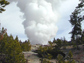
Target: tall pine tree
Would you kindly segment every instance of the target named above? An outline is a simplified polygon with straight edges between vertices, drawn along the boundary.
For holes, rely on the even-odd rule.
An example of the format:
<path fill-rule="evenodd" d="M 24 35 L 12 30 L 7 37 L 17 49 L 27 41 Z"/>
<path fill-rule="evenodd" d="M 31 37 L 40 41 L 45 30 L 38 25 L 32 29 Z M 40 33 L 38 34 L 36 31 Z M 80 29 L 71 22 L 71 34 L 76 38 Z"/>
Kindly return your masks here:
<path fill-rule="evenodd" d="M 74 11 L 70 16 L 70 20 L 69 21 L 71 24 L 73 28 L 71 32 L 69 33 L 72 34 L 71 39 L 74 40 L 79 39 L 77 38 L 81 37 L 82 30 L 81 27 L 81 23 L 84 19 L 82 12 L 84 11 L 83 6 L 84 8 L 84 0 L 80 0 L 80 2 Z"/>

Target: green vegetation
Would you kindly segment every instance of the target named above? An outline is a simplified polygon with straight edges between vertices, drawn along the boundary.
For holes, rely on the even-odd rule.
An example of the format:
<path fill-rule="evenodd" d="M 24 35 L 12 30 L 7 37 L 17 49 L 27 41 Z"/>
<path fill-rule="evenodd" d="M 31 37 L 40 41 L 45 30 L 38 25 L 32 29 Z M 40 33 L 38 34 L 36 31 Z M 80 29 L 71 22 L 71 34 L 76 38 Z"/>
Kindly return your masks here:
<path fill-rule="evenodd" d="M 56 59 L 57 61 L 57 63 L 76 63 L 74 59 L 73 58 L 72 49 L 76 50 L 80 50 L 79 49 L 78 45 L 83 44 L 84 44 L 84 30 L 82 30 L 81 23 L 84 19 L 84 15 L 82 15 L 80 14 L 84 11 L 83 6 L 84 8 L 84 0 L 80 0 L 80 2 L 74 11 L 70 16 L 70 18 L 69 22 L 71 23 L 72 27 L 73 27 L 71 33 L 70 31 L 71 37 L 71 41 L 68 42 L 65 38 L 63 39 L 54 39 L 53 42 L 49 41 L 49 47 L 48 45 L 44 46 L 40 46 L 37 51 L 35 51 L 41 59 L 40 58 L 41 62 L 42 63 L 52 63 L 48 60 L 52 59 Z M 18 40 L 18 36 L 16 36 L 15 40 L 11 34 L 9 37 L 6 31 L 6 29 L 2 28 L 1 32 L 0 33 L 0 63 L 25 63 L 26 61 L 22 52 L 23 51 L 30 51 L 31 49 L 31 45 L 29 40 L 27 40 L 24 42 L 22 42 Z M 10 3 L 4 0 L 0 0 L 0 5 L 1 5 L 0 9 L 0 13 L 1 13 L 6 10 L 3 8 Z M 73 46 L 71 50 L 71 52 L 70 50 L 67 57 L 65 57 L 66 55 L 63 50 L 66 50 L 68 46 L 72 46 L 71 45 Z M 66 60 L 68 61 L 65 61 Z"/>
<path fill-rule="evenodd" d="M 0 63 L 25 63 L 26 61 L 24 58 L 24 56 L 22 52 L 23 51 L 27 51 L 31 50 L 31 46 L 29 41 L 27 42 L 28 41 L 23 42 L 19 41 L 17 36 L 16 36 L 15 40 L 11 34 L 9 37 L 6 31 L 6 29 L 2 28 L 1 32 L 0 33 Z M 9 2 L 5 0 L 0 0 L 0 13 L 1 13 L 6 10 L 3 8 L 10 3 Z"/>
<path fill-rule="evenodd" d="M 65 62 L 62 55 L 60 54 L 58 54 L 57 59 L 58 60 L 57 63 L 64 63 Z"/>
<path fill-rule="evenodd" d="M 61 54 L 58 54 L 57 58 L 57 62 L 55 63 L 76 63 L 74 59 L 73 60 L 73 55 L 71 51 L 70 50 L 66 59 L 67 59 L 66 62 Z"/>
<path fill-rule="evenodd" d="M 0 0 L 0 13 L 1 13 L 6 10 L 3 8 L 10 3 L 9 2 L 5 0 Z"/>
<path fill-rule="evenodd" d="M 75 43 L 77 45 L 75 46 L 78 50 L 79 49 L 78 46 L 80 44 L 84 42 L 82 42 L 83 40 L 83 32 L 81 28 L 81 23 L 84 19 L 84 15 L 82 14 L 80 13 L 82 13 L 84 9 L 83 10 L 84 4 L 84 0 L 80 0 L 80 2 L 70 17 L 70 22 L 73 28 L 71 32 L 69 33 L 73 36 L 71 36 L 71 41 Z"/>
<path fill-rule="evenodd" d="M 23 51 L 30 51 L 31 49 L 31 45 L 29 39 L 28 41 L 22 42 L 20 42 L 21 48 Z"/>
<path fill-rule="evenodd" d="M 0 39 L 0 55 L 4 56 L 3 55 L 5 56 L 1 59 L 0 60 L 1 61 L 3 62 L 1 63 L 25 63 L 24 55 L 22 53 L 21 47 L 19 42 L 15 39 L 14 39 L 12 35 L 8 36 L 6 32 L 4 35 L 4 37 L 1 41 Z"/>
<path fill-rule="evenodd" d="M 45 63 L 47 61 L 45 60 L 56 59 L 57 60 L 56 63 L 76 63 L 74 59 L 73 60 L 73 56 L 72 51 L 69 51 L 68 56 L 67 55 L 66 59 L 64 55 L 66 54 L 63 54 L 63 53 L 60 48 L 60 50 L 56 50 L 52 49 L 55 47 L 51 48 L 50 47 L 50 51 L 48 46 L 44 46 L 44 47 L 41 46 L 39 47 L 37 52 L 41 59 L 40 58 L 41 62 L 41 63 Z"/>
<path fill-rule="evenodd" d="M 84 29 L 82 32 L 81 39 L 81 41 L 84 45 Z"/>
<path fill-rule="evenodd" d="M 62 44 L 62 42 L 59 38 L 59 41 L 58 39 L 53 41 L 55 43 L 50 42 L 49 43 L 50 46 L 43 46 L 45 47 L 40 46 L 37 51 L 39 57 L 50 59 L 55 58 L 53 59 L 57 58 L 57 55 L 60 54 L 64 57 L 65 57 L 65 54 L 60 50 L 62 49 L 60 49 L 62 45 L 60 47 L 59 44 L 60 46 L 60 42 Z M 55 42 L 55 41 L 56 41 L 57 42 Z"/>
<path fill-rule="evenodd" d="M 0 62 L 5 63 L 25 63 L 26 59 L 25 61 L 24 56 L 22 52 L 23 51 L 28 51 L 32 48 L 31 47 L 29 40 L 27 43 L 26 41 L 22 43 L 20 42 L 19 41 L 17 35 L 15 39 L 14 39 L 12 35 L 8 36 L 6 32 L 5 33 L 4 32 L 5 30 L 3 27 L 1 33 L 3 33 L 3 39 L 0 40 L 0 55 L 2 58 L 1 57 Z"/>
<path fill-rule="evenodd" d="M 41 63 L 52 63 L 46 59 L 40 59 Z"/>

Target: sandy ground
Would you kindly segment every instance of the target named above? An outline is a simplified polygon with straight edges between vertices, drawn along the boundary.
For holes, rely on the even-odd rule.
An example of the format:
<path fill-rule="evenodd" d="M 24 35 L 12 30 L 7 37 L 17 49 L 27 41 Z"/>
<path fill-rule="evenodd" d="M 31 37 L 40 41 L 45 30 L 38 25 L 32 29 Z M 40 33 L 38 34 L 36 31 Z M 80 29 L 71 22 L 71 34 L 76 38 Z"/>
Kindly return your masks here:
<path fill-rule="evenodd" d="M 40 60 L 40 58 L 36 55 L 38 54 L 31 51 L 27 52 L 23 52 L 25 57 L 28 61 L 28 63 L 41 63 Z M 81 62 L 79 63 L 84 63 L 84 48 L 81 46 L 80 45 L 81 50 L 73 50 L 73 59 L 75 59 L 78 63 Z M 68 53 L 72 47 L 71 45 L 69 48 L 66 48 L 68 49 L 63 52 Z M 50 60 L 54 63 L 56 63 L 56 60 Z M 36 47 L 33 47 L 32 50 L 35 50 Z"/>
<path fill-rule="evenodd" d="M 35 53 L 31 51 L 29 52 L 23 52 L 25 57 L 28 61 L 28 63 L 40 63 L 40 59 L 41 58 L 37 57 L 37 53 Z"/>

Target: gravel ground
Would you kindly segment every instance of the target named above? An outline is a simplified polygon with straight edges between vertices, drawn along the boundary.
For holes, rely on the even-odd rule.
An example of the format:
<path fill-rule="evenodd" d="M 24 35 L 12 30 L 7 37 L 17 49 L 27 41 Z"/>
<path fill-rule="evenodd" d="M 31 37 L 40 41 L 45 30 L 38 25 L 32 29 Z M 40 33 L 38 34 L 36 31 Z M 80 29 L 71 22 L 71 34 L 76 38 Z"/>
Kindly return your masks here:
<path fill-rule="evenodd" d="M 23 52 L 25 57 L 28 61 L 28 63 L 40 63 L 40 59 L 41 58 L 37 57 L 37 53 L 35 53 L 31 51 L 29 52 Z"/>
<path fill-rule="evenodd" d="M 37 57 L 37 53 L 35 53 L 31 51 L 27 52 L 23 52 L 24 54 L 25 59 L 29 60 L 28 61 L 28 63 L 41 63 L 40 60 L 40 59 L 41 58 Z M 73 53 L 73 57 L 77 62 L 84 63 L 84 47 L 80 45 L 81 50 L 74 50 Z M 72 47 L 71 45 L 71 48 L 66 48 L 68 49 L 63 51 L 68 53 L 71 49 Z M 34 46 L 33 48 L 32 46 L 32 50 L 35 50 L 36 46 Z M 50 60 L 54 63 L 57 61 L 55 60 Z"/>

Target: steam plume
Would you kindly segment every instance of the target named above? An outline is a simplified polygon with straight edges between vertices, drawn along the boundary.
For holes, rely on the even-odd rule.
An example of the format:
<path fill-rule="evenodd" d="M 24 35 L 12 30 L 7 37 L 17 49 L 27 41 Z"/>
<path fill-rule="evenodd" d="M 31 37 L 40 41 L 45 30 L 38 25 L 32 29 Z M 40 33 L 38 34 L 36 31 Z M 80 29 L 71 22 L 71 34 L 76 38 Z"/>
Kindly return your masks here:
<path fill-rule="evenodd" d="M 23 12 L 24 13 L 25 21 L 23 23 L 25 30 L 25 32 L 27 36 L 31 42 L 31 44 L 47 44 L 49 40 L 50 40 L 56 36 L 57 28 L 56 23 L 59 17 L 59 15 L 57 11 L 56 12 L 59 3 L 61 3 L 59 2 L 63 0 L 14 0 L 14 2 L 17 1 L 18 2 L 17 5 L 19 7 L 22 13 Z M 13 2 L 13 0 L 10 0 L 8 1 Z"/>

